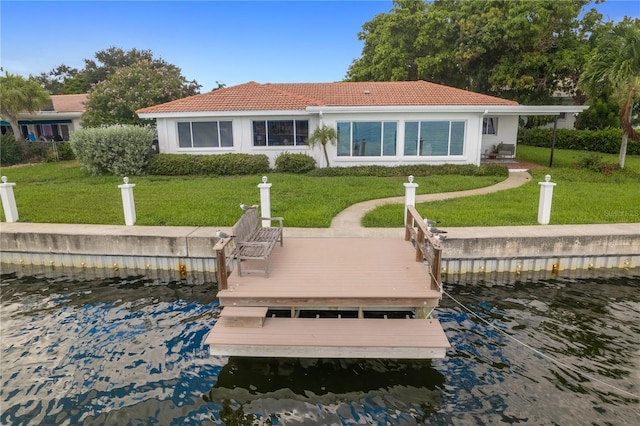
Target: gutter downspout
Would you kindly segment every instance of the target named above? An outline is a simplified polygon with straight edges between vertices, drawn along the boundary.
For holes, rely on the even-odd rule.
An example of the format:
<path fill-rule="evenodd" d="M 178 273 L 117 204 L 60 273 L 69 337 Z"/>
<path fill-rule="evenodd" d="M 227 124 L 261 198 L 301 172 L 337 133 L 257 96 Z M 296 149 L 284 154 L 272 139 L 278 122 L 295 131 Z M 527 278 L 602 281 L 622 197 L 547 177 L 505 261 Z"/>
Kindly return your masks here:
<path fill-rule="evenodd" d="M 479 128 L 479 139 L 480 143 L 478 145 L 479 147 L 476 158 L 476 164 L 478 167 L 481 165 L 482 153 L 483 131 L 482 132 L 484 117 L 489 113 L 488 109 L 485 109 L 481 116 L 481 122 Z"/>

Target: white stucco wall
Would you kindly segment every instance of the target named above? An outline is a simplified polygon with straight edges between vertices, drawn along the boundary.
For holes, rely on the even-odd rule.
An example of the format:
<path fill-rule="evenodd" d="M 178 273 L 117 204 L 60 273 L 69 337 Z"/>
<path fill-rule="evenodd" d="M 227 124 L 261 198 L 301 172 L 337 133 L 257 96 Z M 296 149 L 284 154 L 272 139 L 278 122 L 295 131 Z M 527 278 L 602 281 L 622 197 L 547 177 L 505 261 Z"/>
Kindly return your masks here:
<path fill-rule="evenodd" d="M 230 152 L 256 154 L 264 154 L 269 157 L 272 165 L 279 154 L 286 152 L 294 153 L 301 152 L 313 156 L 320 168 L 326 165 L 321 147 L 295 146 L 253 147 L 252 126 L 253 120 L 280 120 L 305 119 L 309 121 L 309 131 L 310 135 L 321 122 L 335 128 L 338 121 L 397 121 L 396 156 L 366 157 L 351 157 L 337 156 L 337 147 L 333 145 L 327 146 L 328 155 L 331 166 L 343 167 L 358 165 L 386 165 L 390 166 L 408 164 L 479 164 L 481 154 L 484 150 L 501 141 L 505 143 L 516 143 L 518 116 L 500 116 L 497 135 L 482 135 L 482 124 L 483 114 L 477 113 L 427 112 L 429 113 L 393 112 L 378 113 L 372 112 L 348 114 L 325 112 L 321 115 L 302 111 L 295 114 L 284 113 L 280 114 L 269 113 L 250 115 L 230 115 L 190 117 L 186 114 L 178 118 L 157 118 L 158 141 L 161 153 L 184 154 L 221 154 Z M 404 156 L 405 121 L 449 121 L 447 120 L 465 121 L 465 141 L 463 154 L 454 156 Z M 177 123 L 186 121 L 232 121 L 234 147 L 222 148 L 180 148 L 178 144 Z"/>
<path fill-rule="evenodd" d="M 497 135 L 488 134 L 482 135 L 482 143 L 480 153 L 490 152 L 494 145 L 498 145 L 500 143 L 517 145 L 518 126 L 519 116 L 515 115 L 505 115 L 503 116 L 498 116 Z M 482 122 L 480 124 L 482 127 Z"/>

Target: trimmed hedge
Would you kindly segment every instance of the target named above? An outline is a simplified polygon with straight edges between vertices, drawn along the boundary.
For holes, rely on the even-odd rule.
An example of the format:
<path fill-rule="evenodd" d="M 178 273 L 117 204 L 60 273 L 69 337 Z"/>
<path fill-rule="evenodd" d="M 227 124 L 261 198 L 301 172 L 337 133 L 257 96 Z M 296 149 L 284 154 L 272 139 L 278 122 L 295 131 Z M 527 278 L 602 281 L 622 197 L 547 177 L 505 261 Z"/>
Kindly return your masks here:
<path fill-rule="evenodd" d="M 301 174 L 306 173 L 316 168 L 316 162 L 314 158 L 304 153 L 289 153 L 285 152 L 278 156 L 275 161 L 275 171 L 282 173 L 292 173 Z"/>
<path fill-rule="evenodd" d="M 67 160 L 75 159 L 68 142 L 16 141 L 13 134 L 3 134 L 0 140 L 0 166 L 6 166 L 18 164 L 34 163 L 38 163 L 46 161 Z M 56 155 L 54 150 L 58 150 Z"/>
<path fill-rule="evenodd" d="M 265 173 L 270 170 L 269 159 L 266 155 L 262 154 L 252 155 L 253 154 L 227 153 L 228 154 L 210 155 L 170 154 L 159 154 L 152 156 L 146 168 L 147 174 L 154 175 L 178 176 L 183 175 L 247 175 Z"/>
<path fill-rule="evenodd" d="M 140 175 L 144 173 L 144 169 L 148 161 L 150 149 L 155 136 L 155 131 L 147 127 L 121 126 L 98 128 L 85 128 L 74 131 L 70 137 L 70 142 L 73 152 L 78 160 L 86 170 L 95 175 L 104 174 L 112 174 L 120 176 Z"/>
<path fill-rule="evenodd" d="M 313 170 L 306 175 L 317 177 L 338 176 L 365 176 L 388 177 L 405 177 L 410 175 L 417 176 L 450 175 L 479 176 L 500 176 L 507 177 L 509 173 L 507 167 L 498 165 L 489 165 L 477 166 L 468 164 L 464 165 L 442 164 L 444 165 L 425 165 L 387 166 L 365 166 L 343 167 L 333 167 L 321 168 Z"/>
<path fill-rule="evenodd" d="M 557 129 L 555 147 L 561 149 L 579 150 L 615 154 L 619 154 L 622 135 L 622 129 L 588 130 Z M 540 147 L 551 147 L 553 136 L 553 129 L 543 129 L 539 128 L 529 129 L 520 128 L 518 132 L 518 144 Z M 628 142 L 627 154 L 632 155 L 640 155 L 640 143 Z"/>

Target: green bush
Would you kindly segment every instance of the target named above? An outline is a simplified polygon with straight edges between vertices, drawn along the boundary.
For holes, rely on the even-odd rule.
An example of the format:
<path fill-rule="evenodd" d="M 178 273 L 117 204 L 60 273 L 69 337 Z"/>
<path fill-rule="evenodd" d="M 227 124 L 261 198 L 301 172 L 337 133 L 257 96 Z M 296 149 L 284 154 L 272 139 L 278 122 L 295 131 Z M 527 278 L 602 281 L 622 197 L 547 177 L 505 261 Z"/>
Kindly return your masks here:
<path fill-rule="evenodd" d="M 275 168 L 276 172 L 285 173 L 294 173 L 301 174 L 306 173 L 316 168 L 316 162 L 314 158 L 304 153 L 289 153 L 285 152 L 278 156 L 275 161 Z"/>
<path fill-rule="evenodd" d="M 74 154 L 85 170 L 95 175 L 104 174 L 112 174 L 120 176 L 131 175 L 140 175 L 144 173 L 144 169 L 149 159 L 149 153 L 152 142 L 155 137 L 155 131 L 147 127 L 121 126 L 98 128 L 85 128 L 77 130 L 71 134 L 70 143 Z"/>
<path fill-rule="evenodd" d="M 464 165 L 443 164 L 443 165 L 424 165 L 410 165 L 390 167 L 388 166 L 365 166 L 343 167 L 333 167 L 321 168 L 310 171 L 307 175 L 318 177 L 345 176 L 364 176 L 387 177 L 403 177 L 411 175 L 416 176 L 449 175 L 480 176 L 508 176 L 508 168 L 504 166 L 496 165 L 477 166 L 468 164 Z"/>
<path fill-rule="evenodd" d="M 22 144 L 16 141 L 12 134 L 3 134 L 0 139 L 0 166 L 7 166 L 17 164 L 21 162 L 22 156 Z"/>
<path fill-rule="evenodd" d="M 61 161 L 75 160 L 75 156 L 70 143 L 68 142 L 55 142 L 58 155 L 58 160 Z"/>
<path fill-rule="evenodd" d="M 591 153 L 581 159 L 573 165 L 576 168 L 581 168 L 600 173 L 609 174 L 616 170 L 619 170 L 619 165 L 615 163 L 605 162 L 602 160 L 602 156 L 595 153 Z"/>
<path fill-rule="evenodd" d="M 169 176 L 192 175 L 247 175 L 265 173 L 269 171 L 269 158 L 263 154 L 251 155 L 253 154 L 228 153 L 217 155 L 162 154 L 153 155 L 150 160 L 146 168 L 146 172 L 151 175 L 164 175 Z"/>
<path fill-rule="evenodd" d="M 622 136 L 622 129 L 585 130 L 557 129 L 555 148 L 562 149 L 580 150 L 615 154 L 619 153 Z M 518 132 L 518 144 L 541 147 L 551 147 L 553 136 L 553 129 L 543 129 L 539 128 L 529 129 L 520 128 Z M 640 143 L 629 142 L 627 150 L 627 154 L 632 155 L 640 155 Z"/>

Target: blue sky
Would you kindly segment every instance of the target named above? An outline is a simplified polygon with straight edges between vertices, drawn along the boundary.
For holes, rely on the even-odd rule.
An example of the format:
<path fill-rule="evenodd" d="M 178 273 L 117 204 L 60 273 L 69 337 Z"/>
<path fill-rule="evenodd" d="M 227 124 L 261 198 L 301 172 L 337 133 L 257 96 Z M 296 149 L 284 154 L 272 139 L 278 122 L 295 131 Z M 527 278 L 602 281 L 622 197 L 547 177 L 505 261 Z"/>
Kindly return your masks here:
<path fill-rule="evenodd" d="M 125 49 L 149 49 L 157 56 L 181 68 L 184 76 L 201 84 L 203 92 L 216 87 L 218 81 L 230 86 L 254 80 L 260 83 L 295 82 L 327 82 L 343 80 L 352 61 L 361 55 L 363 44 L 357 37 L 363 24 L 379 14 L 389 12 L 393 2 L 380 0 L 342 1 L 185 1 L 4 1 L 0 3 L 0 62 L 4 70 L 26 76 L 46 72 L 61 64 L 83 69 L 85 59 L 92 59 L 95 52 L 113 46 Z M 608 0 L 603 4 L 595 6 L 608 18 L 617 21 L 626 16 L 640 17 L 640 3 L 636 0 Z"/>

